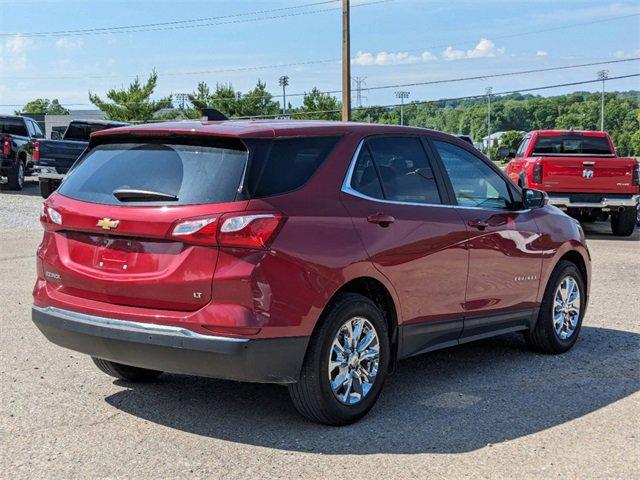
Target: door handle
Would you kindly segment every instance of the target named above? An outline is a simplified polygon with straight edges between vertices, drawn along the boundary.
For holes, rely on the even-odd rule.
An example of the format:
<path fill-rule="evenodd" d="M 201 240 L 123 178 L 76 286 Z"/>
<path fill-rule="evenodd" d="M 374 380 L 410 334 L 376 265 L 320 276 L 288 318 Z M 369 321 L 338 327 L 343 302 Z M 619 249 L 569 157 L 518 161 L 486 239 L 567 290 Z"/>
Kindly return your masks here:
<path fill-rule="evenodd" d="M 380 213 L 373 214 L 368 216 L 367 219 L 368 222 L 380 225 L 382 227 L 387 227 L 391 224 L 394 223 L 395 219 L 393 216 L 387 215 Z"/>
<path fill-rule="evenodd" d="M 471 227 L 476 228 L 479 230 L 484 230 L 489 226 L 488 222 L 485 221 L 480 219 L 472 219 L 474 220 L 470 220 L 466 223 Z"/>

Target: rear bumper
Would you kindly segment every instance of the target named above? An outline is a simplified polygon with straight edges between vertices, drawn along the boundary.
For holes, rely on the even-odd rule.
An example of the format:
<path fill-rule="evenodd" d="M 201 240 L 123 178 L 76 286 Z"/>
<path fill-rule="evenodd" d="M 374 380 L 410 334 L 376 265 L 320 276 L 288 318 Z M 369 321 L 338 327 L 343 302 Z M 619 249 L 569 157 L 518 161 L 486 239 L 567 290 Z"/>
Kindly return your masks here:
<path fill-rule="evenodd" d="M 45 179 L 62 180 L 65 176 L 65 174 L 59 173 L 55 167 L 40 166 L 36 165 L 34 167 L 40 179 Z"/>
<path fill-rule="evenodd" d="M 618 196 L 607 196 L 606 194 L 602 196 L 602 200 L 599 202 L 572 201 L 570 197 L 565 195 L 559 195 L 549 194 L 549 203 L 560 208 L 582 208 L 605 209 L 623 207 L 636 207 L 640 200 L 640 195 Z"/>
<path fill-rule="evenodd" d="M 128 321 L 88 315 L 52 307 L 42 307 L 32 306 L 32 320 L 48 340 L 60 346 L 96 357 L 128 365 L 175 373 L 251 382 L 288 384 L 297 382 L 309 337 L 293 337 L 269 339 L 249 339 L 204 335 L 179 327 Z"/>

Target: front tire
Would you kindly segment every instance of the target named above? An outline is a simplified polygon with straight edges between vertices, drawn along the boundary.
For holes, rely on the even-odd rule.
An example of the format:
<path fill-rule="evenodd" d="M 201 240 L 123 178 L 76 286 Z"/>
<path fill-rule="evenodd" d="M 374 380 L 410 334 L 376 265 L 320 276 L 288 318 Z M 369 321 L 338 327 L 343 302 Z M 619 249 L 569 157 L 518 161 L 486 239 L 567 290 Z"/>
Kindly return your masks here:
<path fill-rule="evenodd" d="M 536 324 L 534 328 L 525 334 L 525 338 L 532 349 L 541 353 L 552 354 L 564 353 L 573 347 L 579 335 L 586 306 L 586 295 L 585 280 L 575 264 L 565 260 L 561 260 L 552 273 L 547 285 Z"/>
<path fill-rule="evenodd" d="M 611 228 L 614 235 L 626 237 L 632 235 L 636 225 L 637 217 L 637 212 L 635 208 L 626 208 L 622 211 L 611 215 Z"/>
<path fill-rule="evenodd" d="M 140 382 L 149 382 L 154 380 L 163 372 L 126 365 L 94 357 L 92 357 L 94 364 L 104 373 L 113 377 L 133 383 Z"/>
<path fill-rule="evenodd" d="M 312 337 L 304 361 L 299 381 L 289 386 L 289 392 L 295 407 L 304 416 L 313 422 L 335 426 L 352 424 L 365 416 L 377 401 L 387 375 L 390 358 L 389 338 L 386 320 L 381 310 L 367 297 L 351 293 L 338 294 L 324 313 L 319 327 Z"/>

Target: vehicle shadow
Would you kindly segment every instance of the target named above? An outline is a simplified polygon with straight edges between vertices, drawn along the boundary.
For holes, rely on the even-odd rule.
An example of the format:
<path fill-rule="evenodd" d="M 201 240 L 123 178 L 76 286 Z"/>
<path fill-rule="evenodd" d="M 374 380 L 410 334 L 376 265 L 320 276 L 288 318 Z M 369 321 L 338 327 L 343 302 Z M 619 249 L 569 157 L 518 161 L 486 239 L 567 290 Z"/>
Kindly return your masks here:
<path fill-rule="evenodd" d="M 330 454 L 372 454 L 454 453 L 470 451 L 544 430 L 591 413 L 639 390 L 640 334 L 585 326 L 575 349 L 563 355 L 549 356 L 528 352 L 521 336 L 511 335 L 421 356 L 402 362 L 398 372 L 390 377 L 377 404 L 367 417 L 355 425 L 337 428 L 311 424 L 298 415 L 290 402 L 286 388 L 273 385 L 255 385 L 175 375 L 164 375 L 156 383 L 135 385 L 117 381 L 125 389 L 106 398 L 108 403 L 121 411 L 170 428 L 217 439 L 284 450 Z"/>
<path fill-rule="evenodd" d="M 27 177 L 25 180 L 24 186 L 22 190 L 7 190 L 4 185 L 0 190 L 0 194 L 4 195 L 25 196 L 31 196 L 40 197 L 40 193 L 38 179 L 34 177 Z"/>
<path fill-rule="evenodd" d="M 620 237 L 613 235 L 609 221 L 603 222 L 597 221 L 599 222 L 585 223 L 581 224 L 585 233 L 587 240 L 597 239 L 621 241 L 636 241 L 640 240 L 640 227 L 636 227 L 632 235 L 627 237 Z"/>

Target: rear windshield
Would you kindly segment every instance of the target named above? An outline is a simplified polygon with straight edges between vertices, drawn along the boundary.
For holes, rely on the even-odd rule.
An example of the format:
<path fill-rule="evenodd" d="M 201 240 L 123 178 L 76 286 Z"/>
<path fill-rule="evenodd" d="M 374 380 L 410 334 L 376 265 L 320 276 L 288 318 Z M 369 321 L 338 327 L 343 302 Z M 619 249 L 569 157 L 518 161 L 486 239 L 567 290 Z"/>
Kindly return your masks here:
<path fill-rule="evenodd" d="M 90 135 L 91 133 L 105 129 L 114 128 L 114 127 L 107 125 L 99 124 L 71 123 L 68 127 L 64 135 L 64 140 L 89 141 Z"/>
<path fill-rule="evenodd" d="M 193 145 L 145 143 L 102 144 L 90 151 L 72 171 L 60 188 L 60 193 L 74 199 L 96 203 L 112 205 L 152 204 L 177 205 L 227 202 L 235 200 L 249 153 L 245 150 Z M 117 192 L 130 191 L 156 192 L 157 196 L 118 198 Z"/>
<path fill-rule="evenodd" d="M 533 155 L 612 155 L 613 153 L 607 140 L 605 137 L 569 136 L 540 136 L 537 140 L 534 146 Z"/>
<path fill-rule="evenodd" d="M 9 134 L 21 136 L 28 136 L 28 135 L 24 120 L 15 118 L 0 118 L 0 133 L 5 134 Z"/>
<path fill-rule="evenodd" d="M 93 149 L 77 163 L 59 189 L 60 193 L 74 199 L 96 203 L 114 205 L 134 204 L 169 205 L 216 203 L 278 195 L 300 188 L 311 178 L 338 141 L 340 137 L 297 137 L 278 139 L 249 139 L 242 143 L 237 140 L 211 140 L 213 145 L 205 146 L 193 144 L 166 144 L 154 141 L 147 143 L 118 143 L 101 145 Z"/>

